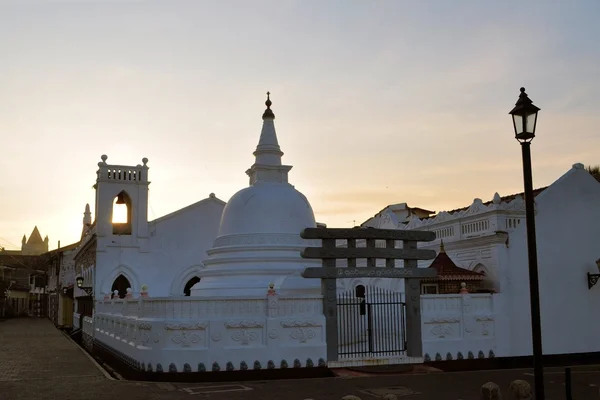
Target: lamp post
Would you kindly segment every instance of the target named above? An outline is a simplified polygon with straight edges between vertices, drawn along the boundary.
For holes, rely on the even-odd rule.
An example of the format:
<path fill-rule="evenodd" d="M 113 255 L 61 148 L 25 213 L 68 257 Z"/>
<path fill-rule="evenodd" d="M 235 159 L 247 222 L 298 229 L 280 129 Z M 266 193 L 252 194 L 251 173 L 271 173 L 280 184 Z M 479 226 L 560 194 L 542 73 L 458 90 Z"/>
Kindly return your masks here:
<path fill-rule="evenodd" d="M 530 147 L 531 142 L 535 136 L 536 125 L 539 108 L 534 105 L 525 92 L 525 88 L 521 88 L 519 98 L 514 108 L 508 113 L 512 115 L 515 137 L 521 143 L 522 153 L 525 203 L 526 213 L 527 243 L 528 252 L 530 299 L 532 332 L 535 400 L 545 400 L 543 373 L 543 357 L 539 292 L 537 254 L 532 174 L 531 152 Z"/>
<path fill-rule="evenodd" d="M 76 279 L 76 281 L 77 287 L 85 291 L 88 296 L 91 296 L 93 291 L 93 287 L 91 287 L 83 286 L 84 279 L 82 276 L 78 276 Z"/>

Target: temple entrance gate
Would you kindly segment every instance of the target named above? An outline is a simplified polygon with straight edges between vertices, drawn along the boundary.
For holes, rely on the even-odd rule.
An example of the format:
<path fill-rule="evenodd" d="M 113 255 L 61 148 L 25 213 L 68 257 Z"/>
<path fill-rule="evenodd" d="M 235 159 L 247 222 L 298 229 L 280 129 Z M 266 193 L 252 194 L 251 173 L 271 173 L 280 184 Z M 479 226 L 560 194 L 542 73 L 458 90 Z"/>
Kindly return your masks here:
<path fill-rule="evenodd" d="M 323 247 L 306 247 L 301 254 L 303 258 L 322 259 L 322 267 L 305 268 L 302 277 L 320 279 L 323 297 L 323 310 L 326 320 L 327 362 L 337 361 L 341 358 L 375 358 L 393 355 L 405 355 L 409 357 L 422 357 L 422 347 L 419 279 L 437 276 L 435 269 L 416 268 L 418 260 L 427 260 L 435 258 L 436 252 L 432 250 L 419 250 L 416 245 L 420 241 L 434 241 L 436 236 L 434 232 L 379 229 L 373 228 L 307 228 L 300 233 L 303 239 L 321 239 Z M 355 293 L 337 293 L 336 279 L 360 277 L 396 278 L 405 279 L 405 302 L 399 300 L 401 294 L 382 290 L 368 301 L 366 290 L 363 298 Z M 336 267 L 337 259 L 346 259 L 347 267 Z M 357 267 L 356 259 L 366 259 L 367 267 Z M 394 262 L 399 259 L 404 260 L 404 268 L 396 268 Z M 385 259 L 385 267 L 376 267 L 376 259 Z M 378 242 L 384 242 L 385 247 L 377 247 Z M 386 320 L 386 312 L 393 313 Z M 402 242 L 401 249 L 395 246 Z"/>
<path fill-rule="evenodd" d="M 338 328 L 338 359 L 347 358 L 364 357 L 375 358 L 379 356 L 401 356 L 406 350 L 406 305 L 402 300 L 402 293 L 371 286 L 359 285 L 356 289 L 338 293 L 337 300 Z"/>

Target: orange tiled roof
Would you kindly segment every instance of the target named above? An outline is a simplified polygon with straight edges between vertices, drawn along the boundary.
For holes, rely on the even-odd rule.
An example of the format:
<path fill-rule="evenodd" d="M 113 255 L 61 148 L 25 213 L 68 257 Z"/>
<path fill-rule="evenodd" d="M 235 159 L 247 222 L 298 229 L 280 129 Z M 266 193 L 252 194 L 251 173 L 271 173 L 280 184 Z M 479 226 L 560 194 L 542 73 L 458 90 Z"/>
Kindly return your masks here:
<path fill-rule="evenodd" d="M 453 281 L 474 280 L 482 280 L 486 277 L 483 273 L 472 271 L 464 268 L 458 267 L 446 253 L 442 243 L 440 251 L 432 263 L 428 268 L 433 268 L 437 270 L 437 276 L 429 279 L 434 280 L 449 280 Z"/>

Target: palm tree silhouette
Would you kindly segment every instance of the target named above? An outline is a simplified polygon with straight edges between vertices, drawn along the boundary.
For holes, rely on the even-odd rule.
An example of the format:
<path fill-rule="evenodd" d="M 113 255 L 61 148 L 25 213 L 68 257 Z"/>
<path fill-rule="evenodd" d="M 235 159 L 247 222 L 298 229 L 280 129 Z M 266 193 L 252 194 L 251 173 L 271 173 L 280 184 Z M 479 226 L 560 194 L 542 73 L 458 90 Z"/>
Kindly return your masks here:
<path fill-rule="evenodd" d="M 600 165 L 596 165 L 594 166 L 588 165 L 586 169 L 594 178 L 600 182 Z"/>

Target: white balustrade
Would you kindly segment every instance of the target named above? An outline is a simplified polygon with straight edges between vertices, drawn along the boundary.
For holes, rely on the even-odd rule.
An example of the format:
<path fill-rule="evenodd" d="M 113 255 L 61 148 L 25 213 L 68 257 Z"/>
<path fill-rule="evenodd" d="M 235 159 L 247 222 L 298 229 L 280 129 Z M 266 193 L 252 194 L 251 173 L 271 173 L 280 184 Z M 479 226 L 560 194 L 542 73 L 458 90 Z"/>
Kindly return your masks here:
<path fill-rule="evenodd" d="M 466 358 L 469 351 L 476 356 L 482 351 L 486 358 L 490 355 L 490 350 L 495 353 L 496 349 L 495 326 L 494 328 L 495 314 L 494 299 L 493 294 L 454 294 L 450 295 L 421 295 L 422 336 L 423 340 L 423 352 L 428 354 L 433 359 L 437 353 L 445 360 L 449 352 L 455 360 L 460 352 Z"/>
<path fill-rule="evenodd" d="M 164 368 L 174 363 L 180 372 L 186 363 L 195 367 L 201 360 L 208 368 L 217 360 L 223 368 L 229 360 L 238 367 L 241 361 L 252 364 L 256 359 L 265 365 L 270 359 L 279 365 L 283 359 L 290 363 L 301 354 L 303 366 L 308 358 L 316 362 L 325 355 L 325 324 L 321 297 L 281 298 L 275 294 L 259 299 L 236 298 L 210 299 L 190 297 L 172 297 L 164 298 L 140 297 L 132 299 L 116 299 L 96 301 L 93 325 L 86 324 L 85 330 L 95 329 L 93 338 L 102 345 L 107 346 L 140 362 L 162 363 Z"/>

